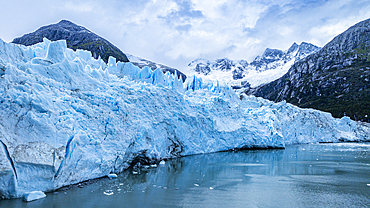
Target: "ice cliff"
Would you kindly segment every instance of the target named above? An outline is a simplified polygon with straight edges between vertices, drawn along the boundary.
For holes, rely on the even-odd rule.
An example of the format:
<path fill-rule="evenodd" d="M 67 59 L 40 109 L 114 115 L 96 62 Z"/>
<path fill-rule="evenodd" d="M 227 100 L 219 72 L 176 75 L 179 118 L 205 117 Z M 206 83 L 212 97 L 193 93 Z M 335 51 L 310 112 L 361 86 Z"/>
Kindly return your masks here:
<path fill-rule="evenodd" d="M 239 97 L 226 85 L 203 80 L 196 77 L 189 77 L 184 83 L 175 76 L 158 69 L 153 71 L 146 67 L 140 69 L 130 63 L 116 63 L 115 58 L 109 58 L 108 64 L 93 58 L 90 52 L 81 50 L 74 51 L 67 48 L 65 41 L 50 42 L 45 38 L 43 42 L 27 47 L 4 42 L 0 40 L 0 197 L 20 197 L 31 191 L 50 191 L 66 185 L 119 172 L 139 162 L 144 163 L 159 162 L 160 159 L 240 148 L 261 147 L 283 147 L 290 144 L 320 142 L 357 141 L 369 141 L 369 127 L 351 120 L 347 116 L 337 120 L 329 114 L 315 110 L 299 108 L 284 102 L 276 103 L 252 96 Z"/>

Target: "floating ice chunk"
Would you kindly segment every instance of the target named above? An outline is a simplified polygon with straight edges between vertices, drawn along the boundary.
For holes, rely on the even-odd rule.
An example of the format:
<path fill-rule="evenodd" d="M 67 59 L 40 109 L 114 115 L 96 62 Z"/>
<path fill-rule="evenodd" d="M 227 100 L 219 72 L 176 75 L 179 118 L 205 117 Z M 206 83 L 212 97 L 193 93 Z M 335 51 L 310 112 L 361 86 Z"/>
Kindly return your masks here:
<path fill-rule="evenodd" d="M 108 178 L 110 179 L 117 178 L 117 175 L 115 174 L 108 174 Z"/>
<path fill-rule="evenodd" d="M 215 189 L 213 187 L 209 187 L 210 191 L 211 190 Z"/>
<path fill-rule="evenodd" d="M 114 194 L 113 190 L 107 190 L 103 192 L 105 195 L 109 196 Z"/>
<path fill-rule="evenodd" d="M 149 165 L 153 168 L 156 168 L 158 166 L 155 164 Z"/>
<path fill-rule="evenodd" d="M 194 186 L 198 187 L 200 185 L 198 184 L 194 184 Z"/>
<path fill-rule="evenodd" d="M 158 164 L 161 165 L 165 165 L 165 161 L 163 160 Z"/>
<path fill-rule="evenodd" d="M 25 202 L 26 201 L 28 202 L 32 201 L 46 197 L 47 196 L 43 193 L 45 192 L 39 191 L 31 191 L 33 192 L 29 192 L 25 194 L 23 198 Z"/>

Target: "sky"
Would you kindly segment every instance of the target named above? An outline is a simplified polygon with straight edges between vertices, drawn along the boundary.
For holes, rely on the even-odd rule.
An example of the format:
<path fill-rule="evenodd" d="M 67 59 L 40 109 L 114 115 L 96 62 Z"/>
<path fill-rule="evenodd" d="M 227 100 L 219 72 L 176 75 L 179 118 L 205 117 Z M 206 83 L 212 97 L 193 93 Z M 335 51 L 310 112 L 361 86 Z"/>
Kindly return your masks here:
<path fill-rule="evenodd" d="M 0 38 L 6 42 L 10 42 L 15 38 L 34 31 L 42 26 L 57 23 L 64 18 L 84 27 L 108 40 L 126 53 L 179 69 L 184 70 L 191 61 L 198 58 L 210 59 L 227 58 L 234 60 L 239 60 L 243 59 L 249 62 L 262 53 L 266 48 L 287 49 L 294 43 L 308 42 L 321 47 L 351 26 L 363 20 L 370 18 L 370 0 L 220 0 L 73 0 L 35 0 L 31 1 L 17 0 L 1 0 L 0 5 Z"/>

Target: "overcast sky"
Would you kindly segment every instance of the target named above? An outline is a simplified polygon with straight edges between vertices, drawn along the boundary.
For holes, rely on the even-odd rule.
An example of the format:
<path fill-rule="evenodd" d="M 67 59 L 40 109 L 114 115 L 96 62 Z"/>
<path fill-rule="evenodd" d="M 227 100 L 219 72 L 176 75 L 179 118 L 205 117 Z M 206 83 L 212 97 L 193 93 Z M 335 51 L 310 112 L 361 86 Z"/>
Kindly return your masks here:
<path fill-rule="evenodd" d="M 263 52 L 267 48 L 287 49 L 294 42 L 309 42 L 322 47 L 333 38 L 357 22 L 370 18 L 370 0 L 364 0 L 222 0 L 81 0 L 77 1 L 61 0 L 35 0 L 31 1 L 17 0 L 0 0 L 0 38 L 7 42 L 11 42 L 15 38 L 34 31 L 42 26 L 58 22 L 63 19 L 67 19 L 92 31 L 105 38 L 117 46 L 124 52 L 183 70 L 189 62 L 197 58 L 215 59 L 219 58 L 242 59 L 250 61 Z"/>

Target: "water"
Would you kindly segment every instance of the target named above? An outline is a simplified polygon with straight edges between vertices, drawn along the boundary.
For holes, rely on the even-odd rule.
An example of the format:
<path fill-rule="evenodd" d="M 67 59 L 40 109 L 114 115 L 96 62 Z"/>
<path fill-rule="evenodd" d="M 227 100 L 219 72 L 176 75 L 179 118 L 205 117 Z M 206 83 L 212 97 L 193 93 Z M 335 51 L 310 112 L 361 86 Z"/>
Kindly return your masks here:
<path fill-rule="evenodd" d="M 167 161 L 165 165 L 141 171 L 137 174 L 127 171 L 119 175 L 117 179 L 110 180 L 106 178 L 99 180 L 95 183 L 80 188 L 76 187 L 68 190 L 58 190 L 59 194 L 48 193 L 46 198 L 26 203 L 19 199 L 0 201 L 0 207 L 141 207 L 370 207 L 370 144 L 322 144 L 291 146 L 283 150 L 254 150 L 234 152 L 226 152 L 191 156 Z"/>

